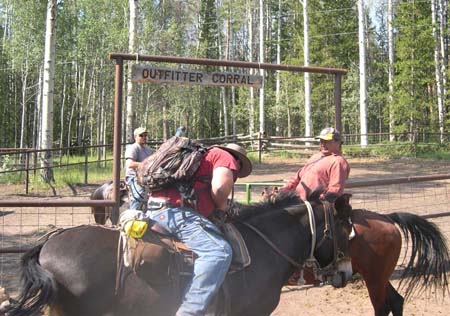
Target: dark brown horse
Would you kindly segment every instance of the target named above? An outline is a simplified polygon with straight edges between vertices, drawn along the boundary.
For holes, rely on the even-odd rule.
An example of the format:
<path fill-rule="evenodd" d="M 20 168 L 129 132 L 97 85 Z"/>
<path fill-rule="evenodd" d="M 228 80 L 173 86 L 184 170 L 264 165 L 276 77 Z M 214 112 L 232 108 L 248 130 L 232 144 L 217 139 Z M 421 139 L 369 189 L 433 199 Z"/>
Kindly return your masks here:
<path fill-rule="evenodd" d="M 32 315 L 44 306 L 50 306 L 50 316 L 103 316 L 126 315 L 173 316 L 180 302 L 180 288 L 174 280 L 180 280 L 168 267 L 175 254 L 170 255 L 165 248 L 154 243 L 145 254 L 146 261 L 136 269 L 136 273 L 129 271 L 123 274 L 122 285 L 116 296 L 115 292 L 116 280 L 117 246 L 120 231 L 100 226 L 82 226 L 61 231 L 26 254 L 22 260 L 22 290 L 17 302 L 9 312 L 10 316 Z M 228 275 L 224 283 L 221 303 L 213 304 L 216 308 L 210 315 L 257 316 L 269 316 L 278 304 L 282 287 L 297 266 L 310 257 L 312 245 L 312 236 L 307 208 L 294 194 L 279 195 L 274 202 L 246 206 L 235 217 L 235 225 L 242 235 L 248 247 L 252 262 L 248 267 Z M 348 205 L 342 208 L 337 206 L 338 211 L 327 216 L 322 204 L 312 203 L 316 226 L 317 242 L 313 252 L 316 259 L 321 267 L 327 266 L 340 256 L 336 256 L 337 249 L 346 250 L 349 232 L 348 215 Z M 344 273 L 346 278 L 351 277 L 351 271 L 338 269 L 338 276 Z"/>
<path fill-rule="evenodd" d="M 113 181 L 109 181 L 96 188 L 89 198 L 92 200 L 111 200 L 113 193 Z M 96 206 L 91 207 L 91 211 L 94 217 L 96 223 L 104 225 L 109 218 L 111 220 L 112 211 L 112 207 Z M 128 197 L 128 190 L 125 181 L 120 181 L 120 187 L 119 191 L 120 195 L 120 210 L 127 208 L 129 206 Z M 117 224 L 116 222 L 112 224 Z"/>
<path fill-rule="evenodd" d="M 400 276 L 400 288 L 405 291 L 406 298 L 416 291 L 427 289 L 441 289 L 443 294 L 448 293 L 448 287 L 447 272 L 449 271 L 450 257 L 445 238 L 436 225 L 414 214 L 398 212 L 384 215 L 366 210 L 358 209 L 352 211 L 352 220 L 354 225 L 355 235 L 349 242 L 349 247 L 353 270 L 361 275 L 365 282 L 374 310 L 375 316 L 387 316 L 390 312 L 394 316 L 402 316 L 404 299 L 391 284 L 390 279 L 398 262 L 402 245 L 402 232 L 405 238 L 409 252 L 405 255 L 406 264 Z M 314 284 L 314 279 L 310 273 L 306 273 L 305 277 L 307 284 Z M 290 280 L 289 284 L 295 284 L 300 274 L 296 273 Z"/>

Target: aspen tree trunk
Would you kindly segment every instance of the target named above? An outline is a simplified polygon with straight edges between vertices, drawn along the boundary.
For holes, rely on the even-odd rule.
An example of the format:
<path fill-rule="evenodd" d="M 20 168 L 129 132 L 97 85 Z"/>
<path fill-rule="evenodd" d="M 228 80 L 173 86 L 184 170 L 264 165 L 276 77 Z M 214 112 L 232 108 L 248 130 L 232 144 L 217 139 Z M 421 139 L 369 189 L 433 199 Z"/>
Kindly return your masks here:
<path fill-rule="evenodd" d="M 311 96 L 310 79 L 310 75 L 307 71 L 304 74 L 305 111 L 305 136 L 310 138 L 312 131 L 311 106 Z M 304 66 L 309 66 L 309 30 L 308 7 L 308 0 L 303 0 L 299 2 L 301 2 L 303 6 L 303 20 L 304 42 Z"/>
<path fill-rule="evenodd" d="M 126 108 L 126 125 L 125 130 L 126 136 L 126 140 L 130 142 L 134 141 L 133 132 L 136 125 L 136 110 L 134 90 L 134 85 L 131 81 L 132 61 L 128 61 L 128 66 L 127 87 Z M 136 52 L 137 54 L 137 16 L 138 0 L 129 0 L 130 17 L 129 26 L 129 53 Z"/>
<path fill-rule="evenodd" d="M 221 87 L 221 91 L 223 106 L 223 118 L 224 132 L 224 136 L 228 136 L 229 134 L 228 123 L 228 96 L 226 87 Z M 227 60 L 229 59 L 230 44 L 231 26 L 230 16 L 231 14 L 231 3 L 230 1 L 228 15 L 226 23 L 225 43 L 224 54 L 224 59 Z M 217 17 L 219 21 L 219 17 L 217 16 Z"/>
<path fill-rule="evenodd" d="M 247 3 L 248 7 L 247 6 L 248 26 L 248 61 L 251 62 L 253 61 L 253 18 L 251 5 L 252 1 L 249 0 Z M 249 105 L 249 133 L 252 138 L 256 130 L 255 129 L 254 116 L 255 112 L 254 107 L 254 88 L 252 87 L 250 88 Z M 253 69 L 250 69 L 250 76 L 254 73 Z"/>
<path fill-rule="evenodd" d="M 441 65 L 442 59 L 440 55 L 440 39 L 442 30 L 438 29 L 440 25 L 437 20 L 437 13 L 438 5 L 435 0 L 431 0 L 431 4 L 433 35 L 435 41 L 434 50 L 435 70 L 436 92 L 437 101 L 438 109 L 438 121 L 440 133 L 440 138 L 441 144 L 444 140 L 444 104 L 443 87 L 442 82 Z"/>
<path fill-rule="evenodd" d="M 38 90 L 36 96 L 36 105 L 34 110 L 33 127 L 33 133 L 32 148 L 37 148 L 40 146 L 41 142 L 41 126 L 42 120 L 41 116 L 42 104 L 42 87 L 43 73 L 43 69 L 42 65 L 40 65 L 38 71 L 39 76 L 38 83 Z"/>
<path fill-rule="evenodd" d="M 440 48 L 441 52 L 440 55 L 442 59 L 441 64 L 442 83 L 443 87 L 443 91 L 444 101 L 447 94 L 447 82 L 448 50 L 449 46 L 448 37 L 448 31 L 447 32 L 444 30 L 448 30 L 447 14 L 448 10 L 448 4 L 447 0 L 439 0 L 439 10 L 440 22 L 439 20 L 440 26 Z M 446 109 L 444 105 L 444 118 L 446 113 L 445 112 Z"/>
<path fill-rule="evenodd" d="M 264 118 L 265 120 L 264 105 L 264 88 L 265 84 L 264 75 L 265 74 L 264 69 L 260 69 L 260 75 L 262 78 L 262 85 L 259 91 L 259 122 L 260 126 L 259 131 L 262 136 L 265 132 L 265 123 Z M 259 62 L 264 63 L 264 0 L 259 0 L 260 9 L 259 14 Z"/>
<path fill-rule="evenodd" d="M 27 88 L 29 68 L 28 65 L 28 59 L 26 59 L 24 68 L 22 71 L 22 95 L 21 100 L 22 106 L 21 124 L 20 141 L 19 148 L 24 148 L 27 135 L 26 131 L 28 130 L 27 125 L 27 101 L 26 103 L 27 95 Z"/>
<path fill-rule="evenodd" d="M 55 46 L 56 17 L 57 11 L 57 0 L 48 0 L 47 5 L 47 13 L 45 39 L 44 64 L 43 83 L 42 93 L 43 91 L 42 130 L 42 142 L 40 148 L 43 149 L 52 149 L 53 139 L 53 104 L 54 88 Z M 52 152 L 50 151 L 46 151 L 41 154 L 41 167 L 40 174 L 43 181 L 47 183 L 54 181 L 53 169 Z M 56 194 L 56 192 L 53 188 L 54 194 Z"/>
<path fill-rule="evenodd" d="M 395 141 L 395 136 L 393 132 L 394 128 L 393 103 L 393 99 L 394 87 L 393 83 L 394 77 L 394 42 L 393 19 L 393 4 L 394 0 L 388 0 L 388 13 L 387 17 L 388 37 L 388 55 L 389 59 L 388 64 L 388 74 L 389 96 L 389 138 L 391 142 Z"/>
<path fill-rule="evenodd" d="M 232 130 L 232 135 L 236 135 L 237 132 L 236 127 L 236 91 L 234 86 L 232 86 L 231 89 L 231 108 Z M 234 60 L 235 53 L 236 47 L 235 35 L 230 24 L 230 40 L 232 44 L 231 43 L 230 56 L 230 60 Z M 233 12 L 232 7 L 233 0 L 229 1 L 230 11 L 230 17 Z"/>
<path fill-rule="evenodd" d="M 360 121 L 361 147 L 367 147 L 367 126 L 366 111 L 367 107 L 366 102 L 366 60 L 365 37 L 364 9 L 364 0 L 358 0 L 358 9 L 359 31 L 359 62 L 360 92 Z"/>
<path fill-rule="evenodd" d="M 275 113 L 275 136 L 279 136 L 281 131 L 280 124 L 280 94 L 281 96 L 280 89 L 280 70 L 276 70 L 276 89 L 275 96 L 276 94 Z M 278 4 L 277 27 L 277 64 L 281 64 L 281 19 L 282 1 L 278 0 Z"/>
<path fill-rule="evenodd" d="M 65 110 L 66 90 L 66 84 L 67 86 L 66 79 L 66 73 L 64 73 L 63 80 L 62 99 L 60 115 L 60 124 L 61 128 L 60 129 L 60 138 L 59 136 L 60 142 L 60 148 L 64 147 L 63 136 L 64 138 L 64 128 L 65 124 L 64 120 L 65 116 Z"/>
<path fill-rule="evenodd" d="M 74 119 L 75 113 L 75 109 L 79 101 L 79 96 L 80 92 L 79 87 L 79 67 L 77 62 L 74 62 L 75 73 L 74 74 L 74 80 L 77 92 L 72 105 L 71 108 L 71 112 L 69 117 L 69 121 L 67 135 L 67 145 L 69 146 L 71 145 L 72 131 L 72 123 Z"/>
<path fill-rule="evenodd" d="M 76 127 L 77 127 L 76 134 L 76 142 L 77 146 L 81 146 L 82 142 L 82 135 L 83 133 L 82 124 L 85 119 L 84 115 L 85 109 L 84 103 L 85 97 L 84 97 L 86 89 L 85 90 L 86 85 L 87 71 L 87 65 L 88 61 L 86 59 L 83 68 L 83 74 L 81 78 L 80 87 L 80 96 L 78 100 L 79 109 L 78 112 L 78 117 Z"/>

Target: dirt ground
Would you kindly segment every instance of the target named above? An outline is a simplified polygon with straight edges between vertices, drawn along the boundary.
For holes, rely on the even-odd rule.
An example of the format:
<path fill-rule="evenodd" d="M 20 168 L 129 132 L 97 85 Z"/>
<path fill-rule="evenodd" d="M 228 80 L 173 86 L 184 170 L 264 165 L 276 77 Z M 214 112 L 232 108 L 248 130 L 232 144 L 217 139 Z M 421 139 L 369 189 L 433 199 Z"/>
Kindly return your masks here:
<path fill-rule="evenodd" d="M 341 289 L 335 289 L 331 286 L 313 287 L 301 287 L 291 286 L 283 288 L 280 303 L 272 316 L 323 315 L 373 315 L 373 311 L 364 282 L 359 280 Z M 19 244 L 16 233 L 20 232 L 20 242 L 33 240 L 44 231 L 48 230 L 54 227 L 71 226 L 94 221 L 87 208 L 39 208 L 35 210 L 24 209 L 20 210 L 8 208 L 0 210 L 0 219 L 3 227 L 0 233 L 2 247 Z M 449 161 L 432 162 L 424 160 L 410 159 L 389 160 L 373 159 L 356 159 L 348 159 L 351 166 L 351 181 L 359 181 L 424 175 L 449 173 Z M 282 182 L 292 176 L 306 159 L 284 159 L 263 157 L 263 164 L 255 163 L 252 175 L 244 179 L 240 179 L 238 183 Z M 444 299 L 440 293 L 429 292 L 420 294 L 413 297 L 405 303 L 404 315 L 447 315 L 450 308 L 449 294 Z M 431 200 L 439 200 L 438 209 L 443 212 L 450 212 L 450 181 L 433 186 L 421 186 L 418 192 L 425 197 L 431 194 Z M 17 275 L 18 255 L 0 254 L 1 285 L 13 289 L 17 281 Z M 60 196 L 83 198 L 87 198 L 96 185 L 89 185 L 58 192 Z M 353 203 L 358 203 L 366 199 L 364 194 L 371 193 L 369 189 L 365 191 L 351 190 L 355 192 Z M 245 187 L 241 185 L 236 187 L 235 196 L 237 200 L 245 200 Z M 8 187 L 0 188 L 0 199 L 10 199 L 27 198 L 22 196 L 5 196 L 4 193 L 8 191 Z M 262 188 L 255 186 L 252 191 L 252 201 L 259 199 Z M 439 226 L 450 230 L 450 223 L 448 222 Z M 374 205 L 382 207 L 381 203 L 375 200 Z M 393 280 L 394 287 L 398 284 L 398 280 Z M 422 204 L 425 198 L 420 201 L 412 203 Z M 10 274 L 14 274 L 13 281 Z"/>

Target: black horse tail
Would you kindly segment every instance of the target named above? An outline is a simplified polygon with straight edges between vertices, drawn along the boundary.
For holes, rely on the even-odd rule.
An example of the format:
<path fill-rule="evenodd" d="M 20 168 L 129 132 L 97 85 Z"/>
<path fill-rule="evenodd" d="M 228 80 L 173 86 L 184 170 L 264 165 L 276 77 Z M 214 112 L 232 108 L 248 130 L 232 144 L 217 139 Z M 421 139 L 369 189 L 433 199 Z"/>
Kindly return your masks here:
<path fill-rule="evenodd" d="M 16 301 L 13 302 L 7 312 L 7 316 L 21 316 L 36 315 L 45 305 L 49 305 L 55 300 L 56 294 L 56 285 L 51 275 L 39 265 L 39 254 L 44 244 L 40 244 L 23 255 L 21 262 L 22 269 L 21 282 L 21 290 L 19 296 Z"/>
<path fill-rule="evenodd" d="M 416 291 L 423 291 L 430 287 L 436 290 L 441 289 L 444 295 L 449 292 L 449 286 L 446 272 L 449 270 L 450 260 L 449 250 L 444 236 L 436 225 L 417 215 L 409 213 L 398 212 L 386 215 L 399 226 L 404 236 L 407 246 L 407 252 L 410 251 L 410 256 L 407 264 L 401 275 L 400 287 L 406 290 L 405 296 L 406 298 Z M 413 246 L 408 250 L 410 244 Z"/>

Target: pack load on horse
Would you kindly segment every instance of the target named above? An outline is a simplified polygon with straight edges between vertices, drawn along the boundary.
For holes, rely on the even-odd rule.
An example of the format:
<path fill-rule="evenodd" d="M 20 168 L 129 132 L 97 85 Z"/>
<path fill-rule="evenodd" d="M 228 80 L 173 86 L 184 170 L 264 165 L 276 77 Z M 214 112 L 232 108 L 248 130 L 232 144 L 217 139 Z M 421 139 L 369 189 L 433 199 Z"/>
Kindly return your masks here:
<path fill-rule="evenodd" d="M 117 257 L 119 229 L 100 226 L 80 226 L 72 228 L 60 230 L 48 236 L 45 241 L 25 254 L 22 260 L 22 289 L 16 302 L 8 312 L 10 316 L 32 315 L 47 305 L 52 316 L 63 315 L 67 316 L 130 315 L 173 316 L 180 302 L 182 289 L 190 276 L 183 273 L 187 270 L 184 256 L 170 243 L 171 237 L 150 228 L 144 237 L 147 241 L 138 252 L 135 264 L 128 267 L 121 265 L 122 260 Z M 281 194 L 273 201 L 244 206 L 230 219 L 242 235 L 251 257 L 251 265 L 228 274 L 207 315 L 225 315 L 242 316 L 252 315 L 269 316 L 278 304 L 282 288 L 294 270 L 315 260 L 318 274 L 323 267 L 330 279 L 339 274 L 343 285 L 351 276 L 346 252 L 349 233 L 349 206 L 336 204 L 336 208 L 326 208 L 322 203 L 312 202 L 310 208 L 293 193 Z"/>
<path fill-rule="evenodd" d="M 403 260 L 404 266 L 400 278 L 399 290 L 404 290 L 406 300 L 416 291 L 427 290 L 441 290 L 444 295 L 449 293 L 449 286 L 447 274 L 450 269 L 450 254 L 446 239 L 443 234 L 435 224 L 417 215 L 404 212 L 398 212 L 387 214 L 381 214 L 363 209 L 352 209 L 351 216 L 354 231 L 349 241 L 349 252 L 351 259 L 353 271 L 360 274 L 364 280 L 374 309 L 374 316 L 387 316 L 390 312 L 394 316 L 403 316 L 404 297 L 398 293 L 389 280 L 398 263 L 402 245 L 402 233 L 405 239 L 408 252 L 406 252 Z M 297 270 L 289 280 L 289 284 L 315 284 L 317 281 L 310 270 L 305 270 L 303 275 Z M 267 199 L 275 199 L 278 193 L 278 188 L 274 187 L 270 191 L 267 187 L 262 194 Z M 300 276 L 304 276 L 304 281 Z"/>

